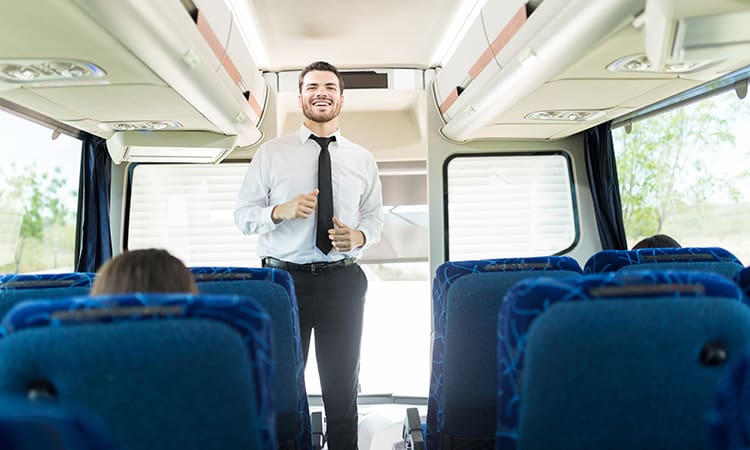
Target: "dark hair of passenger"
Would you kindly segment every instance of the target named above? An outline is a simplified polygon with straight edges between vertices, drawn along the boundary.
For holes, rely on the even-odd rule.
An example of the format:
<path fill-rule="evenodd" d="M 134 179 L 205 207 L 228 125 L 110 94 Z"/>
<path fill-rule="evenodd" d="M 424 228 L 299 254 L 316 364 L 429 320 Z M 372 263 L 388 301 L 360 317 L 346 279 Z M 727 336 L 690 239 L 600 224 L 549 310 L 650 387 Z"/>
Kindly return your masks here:
<path fill-rule="evenodd" d="M 136 292 L 171 293 L 198 293 L 192 274 L 182 261 L 165 250 L 152 248 L 126 251 L 105 263 L 97 272 L 90 295 L 129 293 Z"/>
<path fill-rule="evenodd" d="M 303 80 L 306 74 L 311 71 L 326 71 L 334 73 L 337 77 L 339 84 L 339 93 L 343 95 L 344 89 L 344 82 L 343 78 L 336 67 L 329 63 L 324 61 L 316 61 L 306 66 L 300 73 L 298 82 L 299 86 L 299 92 L 302 93 Z"/>
<path fill-rule="evenodd" d="M 650 237 L 645 238 L 640 241 L 633 246 L 633 250 L 644 248 L 680 248 L 681 246 L 676 240 L 671 237 L 667 235 L 661 234 L 657 234 Z"/>

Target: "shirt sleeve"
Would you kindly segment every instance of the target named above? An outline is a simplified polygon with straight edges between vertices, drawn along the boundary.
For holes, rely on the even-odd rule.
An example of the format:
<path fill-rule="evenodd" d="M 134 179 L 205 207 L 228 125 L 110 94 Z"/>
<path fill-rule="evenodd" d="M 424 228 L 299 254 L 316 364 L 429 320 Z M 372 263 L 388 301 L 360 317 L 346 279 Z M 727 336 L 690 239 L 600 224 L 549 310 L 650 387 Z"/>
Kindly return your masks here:
<path fill-rule="evenodd" d="M 379 241 L 384 224 L 382 201 L 382 188 L 378 172 L 377 164 L 371 158 L 368 180 L 368 184 L 360 199 L 360 222 L 357 228 L 364 234 L 366 242 L 362 249 L 368 248 Z"/>
<path fill-rule="evenodd" d="M 276 226 L 271 217 L 271 213 L 275 205 L 269 205 L 270 188 L 268 166 L 262 145 L 252 159 L 242 184 L 236 201 L 234 213 L 234 223 L 243 234 L 264 233 L 273 230 Z"/>

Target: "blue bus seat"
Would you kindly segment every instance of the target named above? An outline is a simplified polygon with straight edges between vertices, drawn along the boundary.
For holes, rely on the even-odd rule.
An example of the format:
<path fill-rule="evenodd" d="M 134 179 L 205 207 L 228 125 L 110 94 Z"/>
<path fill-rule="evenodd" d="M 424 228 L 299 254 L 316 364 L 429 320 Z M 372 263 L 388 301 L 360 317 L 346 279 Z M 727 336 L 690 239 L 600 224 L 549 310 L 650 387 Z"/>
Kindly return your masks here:
<path fill-rule="evenodd" d="M 3 319 L 0 349 L 0 394 L 23 396 L 35 399 L 52 399 L 62 405 L 79 404 L 96 413 L 104 420 L 117 444 L 123 448 L 198 449 L 240 448 L 270 450 L 276 448 L 275 419 L 271 387 L 273 374 L 271 321 L 268 315 L 251 297 L 180 294 L 123 294 L 119 295 L 32 301 L 15 306 Z"/>
<path fill-rule="evenodd" d="M 305 385 L 297 302 L 292 278 L 286 271 L 270 268 L 218 267 L 191 267 L 199 291 L 203 294 L 221 294 L 250 295 L 263 307 L 270 316 L 273 326 L 275 354 L 275 370 L 274 387 L 276 414 L 276 428 L 279 444 L 289 449 L 310 450 L 312 446 L 312 432 L 307 394 Z"/>
<path fill-rule="evenodd" d="M 750 341 L 750 309 L 739 302 L 723 298 L 713 298 L 709 301 L 670 297 L 656 301 L 615 295 L 611 300 L 597 302 L 562 302 L 554 305 L 536 320 L 528 335 L 519 430 L 519 447 L 528 450 L 554 449 L 597 450 L 655 449 L 676 450 L 706 448 L 708 432 L 704 418 L 721 376 L 733 361 L 741 356 L 743 347 Z"/>
<path fill-rule="evenodd" d="M 746 347 L 741 356 L 736 360 L 732 364 L 722 376 L 705 416 L 708 427 L 708 433 L 709 449 L 714 450 L 736 450 L 750 448 L 750 347 Z"/>
<path fill-rule="evenodd" d="M 735 281 L 739 286 L 745 295 L 747 301 L 750 301 L 750 266 L 744 268 L 737 273 L 735 277 Z"/>
<path fill-rule="evenodd" d="M 116 450 L 105 424 L 95 415 L 77 408 L 65 408 L 58 405 L 41 402 L 31 402 L 23 398 L 5 397 L 0 400 L 0 447 L 4 450 L 30 450 L 34 449 L 55 450 Z"/>
<path fill-rule="evenodd" d="M 619 271 L 624 270 L 661 270 L 665 269 L 674 270 L 692 270 L 718 273 L 730 279 L 734 279 L 743 266 L 739 259 L 726 249 L 715 247 L 685 247 L 681 248 L 646 248 L 634 250 L 604 250 L 596 253 L 589 258 L 584 267 L 584 274 Z"/>
<path fill-rule="evenodd" d="M 519 280 L 544 274 L 552 276 L 577 276 L 582 272 L 578 263 L 569 256 L 539 257 L 447 262 L 437 268 L 433 285 L 433 321 L 432 364 L 426 423 L 426 447 L 430 450 L 448 449 L 463 445 L 482 446 L 492 449 L 495 434 L 496 388 L 497 377 L 493 354 L 496 346 L 496 320 L 501 301 L 507 289 Z"/>
<path fill-rule="evenodd" d="M 568 279 L 545 277 L 521 281 L 508 290 L 497 320 L 497 356 L 498 372 L 496 450 L 516 449 L 519 427 L 519 410 L 523 409 L 526 399 L 521 393 L 528 371 L 526 367 L 529 330 L 539 317 L 556 304 L 561 303 L 624 298 L 630 301 L 676 298 L 684 300 L 691 299 L 721 299 L 737 303 L 740 310 L 747 309 L 738 285 L 715 273 L 687 271 L 636 271 L 624 273 L 620 272 L 586 275 Z M 632 334 L 632 339 L 641 340 L 638 334 Z M 713 302 L 702 301 L 709 307 Z M 553 371 L 546 376 L 553 376 Z"/>
<path fill-rule="evenodd" d="M 46 274 L 6 274 L 0 275 L 0 318 L 6 314 L 12 307 L 24 300 L 37 299 L 43 298 L 48 299 L 60 297 L 69 297 L 89 294 L 95 274 L 86 272 L 74 272 L 72 273 Z"/>

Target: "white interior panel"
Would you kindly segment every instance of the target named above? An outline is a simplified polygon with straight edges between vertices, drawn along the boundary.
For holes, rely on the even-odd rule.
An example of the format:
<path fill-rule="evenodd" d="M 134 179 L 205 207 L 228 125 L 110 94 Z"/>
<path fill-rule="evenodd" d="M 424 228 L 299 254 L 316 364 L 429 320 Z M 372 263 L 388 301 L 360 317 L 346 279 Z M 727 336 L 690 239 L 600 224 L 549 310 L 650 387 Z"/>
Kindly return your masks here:
<path fill-rule="evenodd" d="M 505 29 L 509 22 L 526 3 L 524 0 L 489 0 L 482 9 L 481 15 L 481 19 L 483 23 L 487 40 L 490 46 L 500 33 Z"/>
<path fill-rule="evenodd" d="M 250 91 L 262 109 L 265 104 L 267 94 L 265 81 L 261 73 L 258 69 L 249 51 L 241 34 L 237 28 L 233 27 L 231 34 L 229 36 L 229 41 L 227 49 L 227 54 L 237 68 L 241 76 L 242 83 L 245 89 Z M 255 123 L 257 124 L 260 118 L 258 117 Z"/>
<path fill-rule="evenodd" d="M 254 0 L 246 2 L 257 18 L 257 30 L 269 60 L 268 66 L 260 69 L 277 71 L 298 69 L 315 60 L 326 60 L 342 68 L 403 67 L 429 67 L 434 64 L 433 57 L 440 40 L 462 3 L 454 0 L 411 0 L 407 2 L 399 0 L 353 0 L 328 4 L 324 7 L 314 2 L 300 2 L 296 0 Z"/>
<path fill-rule="evenodd" d="M 456 87 L 464 83 L 469 76 L 469 71 L 482 54 L 489 46 L 480 20 L 476 20 L 468 30 L 466 36 L 449 61 L 440 71 L 435 81 L 437 90 L 437 100 L 438 108 L 449 97 L 455 92 Z M 446 118 L 450 117 L 449 113 Z"/>
<path fill-rule="evenodd" d="M 691 88 L 698 86 L 700 83 L 697 81 L 686 79 L 678 79 L 666 84 L 660 85 L 639 95 L 621 103 L 620 106 L 633 109 L 640 107 L 643 105 L 654 103 L 660 100 L 677 94 Z"/>
<path fill-rule="evenodd" d="M 547 139 L 552 135 L 562 132 L 570 128 L 570 124 L 554 123 L 545 124 L 523 123 L 504 123 L 502 124 L 494 124 L 486 126 L 476 131 L 470 138 L 470 140 L 495 139 L 499 136 L 514 138 Z"/>
<path fill-rule="evenodd" d="M 515 105 L 496 118 L 494 122 L 502 122 L 513 121 L 518 118 L 522 118 L 530 112 L 547 109 L 558 110 L 575 110 L 586 109 L 603 110 L 627 103 L 627 101 L 642 94 L 667 84 L 667 80 L 590 80 L 560 80 L 547 83 L 525 99 L 522 103 Z"/>
<path fill-rule="evenodd" d="M 201 15 L 205 15 L 205 18 L 220 44 L 226 49 L 229 41 L 229 37 L 232 27 L 232 17 L 231 12 L 227 7 L 225 1 L 207 0 L 193 0 L 193 2 L 198 9 Z"/>
<path fill-rule="evenodd" d="M 50 117 L 54 117 L 61 121 L 78 120 L 85 119 L 79 111 L 74 111 L 62 104 L 59 104 L 35 93 L 34 91 L 26 89 L 16 89 L 9 91 L 1 92 L 0 96 L 14 103 L 34 111 L 37 111 Z"/>
<path fill-rule="evenodd" d="M 136 86 L 110 85 L 112 86 L 84 87 L 75 89 L 67 88 L 40 88 L 35 90 L 37 94 L 59 104 L 63 104 L 76 111 L 85 117 L 96 117 L 99 121 L 132 120 L 165 120 L 177 117 L 183 120 L 188 119 L 204 121 L 199 113 L 170 89 L 162 86 L 154 86 L 144 85 Z M 107 103 L 100 102 L 101 98 L 107 98 Z"/>

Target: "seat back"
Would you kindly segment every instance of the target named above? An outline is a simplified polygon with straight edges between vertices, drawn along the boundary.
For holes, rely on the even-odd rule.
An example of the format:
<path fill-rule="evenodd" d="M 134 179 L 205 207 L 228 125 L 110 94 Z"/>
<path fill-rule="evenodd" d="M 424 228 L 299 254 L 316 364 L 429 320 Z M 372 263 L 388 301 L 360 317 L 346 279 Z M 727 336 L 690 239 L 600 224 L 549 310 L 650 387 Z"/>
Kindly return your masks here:
<path fill-rule="evenodd" d="M 93 283 L 95 273 L 79 272 L 72 273 L 48 274 L 10 274 L 0 275 L 0 318 L 6 314 L 11 308 L 22 301 L 42 298 L 49 299 L 53 298 L 79 296 L 88 294 Z"/>
<path fill-rule="evenodd" d="M 201 296 L 186 294 L 126 294 L 122 295 L 24 302 L 10 311 L 2 321 L 4 337 L 0 341 L 0 394 L 54 399 L 61 405 L 83 405 L 100 416 L 121 448 L 202 449 L 240 448 L 269 450 L 276 448 L 272 390 L 271 319 L 252 298 L 233 296 Z"/>
<path fill-rule="evenodd" d="M 505 291 L 518 280 L 544 274 L 552 276 L 576 276 L 582 271 L 575 259 L 554 255 L 553 257 L 513 258 L 490 260 L 447 262 L 438 267 L 433 284 L 433 321 L 432 366 L 426 425 L 427 448 L 431 450 L 459 446 L 463 444 L 492 448 L 494 440 L 497 378 L 493 355 L 496 344 L 496 316 Z"/>
<path fill-rule="evenodd" d="M 647 248 L 635 250 L 603 250 L 591 256 L 584 266 L 584 273 L 598 273 L 625 270 L 692 270 L 718 273 L 730 279 L 734 279 L 743 266 L 737 257 L 725 249 L 716 247 L 685 247 L 683 248 Z"/>
<path fill-rule="evenodd" d="M 742 290 L 745 295 L 746 301 L 750 303 L 750 266 L 744 268 L 737 273 L 735 277 L 735 281 L 739 286 Z"/>
<path fill-rule="evenodd" d="M 726 368 L 742 354 L 741 350 L 750 340 L 750 309 L 738 302 L 722 298 L 701 299 L 667 298 L 656 301 L 649 299 L 628 299 L 620 297 L 608 301 L 557 303 L 538 318 L 531 329 L 528 337 L 519 430 L 519 448 L 526 450 L 556 449 L 597 450 L 601 449 L 620 450 L 640 448 L 675 450 L 706 448 L 707 428 L 704 419 L 706 409 Z"/>
<path fill-rule="evenodd" d="M 737 358 L 722 376 L 705 416 L 708 427 L 708 448 L 712 450 L 726 450 L 750 448 L 750 347 L 746 347 L 741 356 Z"/>
<path fill-rule="evenodd" d="M 114 450 L 114 445 L 103 423 L 96 416 L 81 410 L 61 407 L 57 405 L 29 401 L 25 399 L 15 398 L 2 398 L 0 404 L 0 447 L 5 450 L 29 450 L 34 449 L 57 450 Z"/>
<path fill-rule="evenodd" d="M 497 399 L 498 407 L 496 433 L 496 450 L 516 449 L 518 435 L 519 411 L 527 401 L 522 394 L 522 387 L 528 372 L 525 366 L 529 330 L 536 326 L 536 320 L 555 304 L 586 301 L 626 299 L 632 301 L 645 299 L 650 301 L 669 298 L 710 300 L 717 298 L 739 304 L 743 308 L 741 291 L 735 284 L 718 274 L 697 272 L 658 271 L 627 272 L 625 273 L 613 272 L 566 279 L 544 277 L 520 282 L 508 290 L 498 318 L 497 341 L 498 384 Z M 638 334 L 634 334 L 632 339 L 640 339 Z M 710 307 L 711 301 L 702 301 Z"/>
<path fill-rule="evenodd" d="M 291 276 L 286 271 L 270 268 L 216 267 L 191 267 L 199 291 L 204 294 L 221 294 L 250 295 L 264 308 L 269 315 L 273 324 L 275 355 L 275 366 L 274 389 L 277 421 L 276 425 L 277 435 L 280 444 L 303 450 L 309 450 L 312 446 L 312 437 L 308 401 L 305 384 L 297 301 Z"/>

